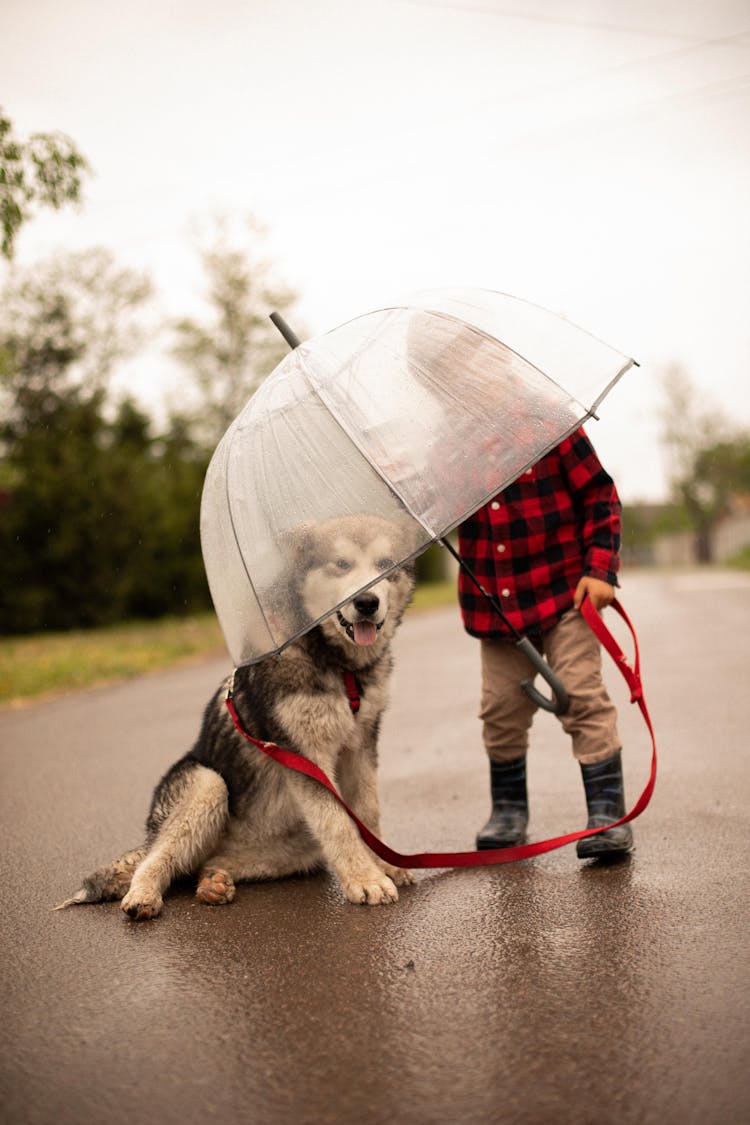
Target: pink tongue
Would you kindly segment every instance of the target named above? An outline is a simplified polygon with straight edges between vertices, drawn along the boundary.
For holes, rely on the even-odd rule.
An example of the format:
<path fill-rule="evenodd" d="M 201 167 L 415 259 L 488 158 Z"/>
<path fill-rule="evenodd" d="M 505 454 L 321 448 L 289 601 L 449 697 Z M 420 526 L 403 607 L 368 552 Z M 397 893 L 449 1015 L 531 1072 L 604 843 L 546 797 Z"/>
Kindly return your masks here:
<path fill-rule="evenodd" d="M 377 636 L 377 629 L 374 623 L 367 621 L 360 621 L 353 625 L 354 640 L 357 645 L 368 646 L 375 643 Z"/>

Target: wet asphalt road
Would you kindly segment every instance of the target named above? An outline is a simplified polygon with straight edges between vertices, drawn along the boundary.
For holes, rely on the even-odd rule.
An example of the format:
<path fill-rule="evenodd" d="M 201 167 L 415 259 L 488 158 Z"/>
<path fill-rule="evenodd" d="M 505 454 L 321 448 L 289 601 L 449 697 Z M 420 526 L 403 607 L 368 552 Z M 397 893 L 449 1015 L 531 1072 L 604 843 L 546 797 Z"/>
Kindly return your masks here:
<path fill-rule="evenodd" d="M 639 1123 L 725 1125 L 750 1121 L 750 1012 L 747 901 L 750 580 L 746 576 L 710 573 L 626 575 L 622 599 L 638 626 L 647 696 L 659 737 L 660 773 L 652 805 L 635 825 L 637 849 L 631 860 L 610 868 L 580 864 L 572 847 L 520 864 L 478 870 L 423 872 L 394 907 L 354 907 L 325 876 L 241 888 L 230 907 L 196 906 L 187 887 L 172 894 L 157 922 L 130 924 L 115 904 L 51 912 L 88 870 L 138 842 L 152 784 L 191 741 L 207 696 L 227 667 L 219 660 L 0 714 L 4 875 L 2 883 L 2 1120 L 15 1125 L 154 1122 L 349 1123 Z M 487 779 L 477 719 L 478 652 L 451 610 L 408 618 L 400 634 L 393 700 L 382 737 L 383 837 L 404 851 L 468 848 L 488 809 Z M 585 820 L 580 776 L 555 720 L 546 714 L 537 720 L 530 770 L 533 839 L 579 828 Z M 630 803 L 646 781 L 650 750 L 644 726 L 608 662 L 608 679 L 621 710 Z"/>

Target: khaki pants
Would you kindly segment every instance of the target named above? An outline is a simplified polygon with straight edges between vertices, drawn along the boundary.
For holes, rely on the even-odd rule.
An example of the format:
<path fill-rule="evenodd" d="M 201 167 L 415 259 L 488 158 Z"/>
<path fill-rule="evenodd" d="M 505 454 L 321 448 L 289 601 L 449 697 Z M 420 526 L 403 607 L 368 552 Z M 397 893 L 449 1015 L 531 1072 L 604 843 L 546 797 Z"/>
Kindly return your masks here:
<path fill-rule="evenodd" d="M 601 673 L 601 649 L 598 641 L 579 611 L 571 609 L 543 637 L 542 648 L 549 665 L 565 686 L 570 696 L 570 709 L 559 718 L 563 728 L 572 738 L 573 755 L 583 764 L 593 764 L 611 756 L 621 748 L 617 727 L 617 714 L 604 686 Z M 516 760 L 527 752 L 529 733 L 537 707 L 520 687 L 521 681 L 529 678 L 533 670 L 529 661 L 512 642 L 485 639 L 481 641 L 482 675 L 481 717 L 486 750 L 491 759 L 501 762 Z M 536 684 L 548 695 L 550 690 L 540 679 Z"/>

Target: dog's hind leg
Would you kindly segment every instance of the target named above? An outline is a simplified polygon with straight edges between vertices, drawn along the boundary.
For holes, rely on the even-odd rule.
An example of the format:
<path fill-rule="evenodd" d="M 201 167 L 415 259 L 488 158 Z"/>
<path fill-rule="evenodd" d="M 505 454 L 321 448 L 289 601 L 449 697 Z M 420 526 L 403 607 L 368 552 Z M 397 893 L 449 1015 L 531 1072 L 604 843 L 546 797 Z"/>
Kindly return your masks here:
<path fill-rule="evenodd" d="M 74 905 L 93 903 L 122 899 L 128 892 L 133 874 L 147 854 L 147 848 L 143 847 L 127 852 L 111 863 L 98 869 L 83 880 L 81 888 L 71 897 L 53 909 L 60 909 Z"/>
<path fill-rule="evenodd" d="M 150 919 L 159 914 L 163 904 L 161 896 L 176 876 L 193 872 L 214 850 L 227 822 L 228 810 L 226 785 L 220 775 L 213 770 L 194 762 L 182 765 L 179 774 L 168 775 L 155 797 L 149 824 L 153 834 L 147 853 L 134 872 L 130 887 L 122 902 L 122 909 L 134 920 Z"/>

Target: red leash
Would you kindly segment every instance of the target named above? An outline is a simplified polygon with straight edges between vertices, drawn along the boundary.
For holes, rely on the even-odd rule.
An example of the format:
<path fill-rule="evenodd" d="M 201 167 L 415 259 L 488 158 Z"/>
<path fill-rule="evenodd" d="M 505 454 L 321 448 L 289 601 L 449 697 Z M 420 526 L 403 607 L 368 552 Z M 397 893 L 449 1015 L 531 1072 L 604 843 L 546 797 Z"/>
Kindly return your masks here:
<path fill-rule="evenodd" d="M 341 796 L 325 773 L 315 764 L 301 755 L 255 738 L 245 730 L 234 706 L 230 688 L 227 693 L 226 704 L 235 726 L 239 733 L 264 753 L 284 766 L 305 774 L 326 787 L 347 812 L 356 825 L 365 843 L 379 857 L 394 866 L 409 868 L 436 868 L 491 865 L 512 862 L 545 853 L 581 839 L 598 834 L 613 826 L 581 830 L 542 841 L 506 848 L 459 852 L 400 854 L 381 841 L 363 824 Z M 585 620 L 608 652 L 626 681 L 631 693 L 631 701 L 638 704 L 651 737 L 652 753 L 650 776 L 644 789 L 633 808 L 625 816 L 613 823 L 619 825 L 633 820 L 643 812 L 649 803 L 654 789 L 657 769 L 657 756 L 655 734 L 645 701 L 640 675 L 640 658 L 635 630 L 625 611 L 617 600 L 612 601 L 612 607 L 626 623 L 633 637 L 635 659 L 632 667 L 587 597 L 580 608 Z M 353 709 L 356 696 L 349 680 L 346 687 Z"/>

